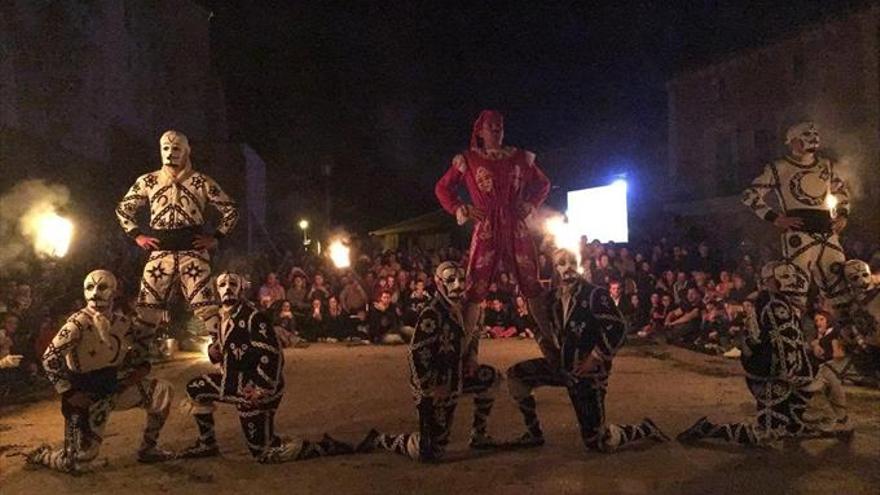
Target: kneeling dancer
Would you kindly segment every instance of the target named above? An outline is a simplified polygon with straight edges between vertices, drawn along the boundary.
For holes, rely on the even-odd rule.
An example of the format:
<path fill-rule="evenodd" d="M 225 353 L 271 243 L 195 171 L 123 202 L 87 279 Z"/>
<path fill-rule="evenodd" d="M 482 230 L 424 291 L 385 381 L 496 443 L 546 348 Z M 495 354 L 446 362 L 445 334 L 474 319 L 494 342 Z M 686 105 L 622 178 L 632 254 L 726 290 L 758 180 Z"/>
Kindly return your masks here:
<path fill-rule="evenodd" d="M 84 282 L 84 295 L 87 305 L 69 317 L 43 354 L 43 364 L 47 377 L 61 395 L 61 409 L 65 420 L 64 445 L 56 450 L 45 444 L 27 454 L 26 461 L 31 464 L 42 465 L 61 472 L 75 473 L 88 470 L 90 462 L 97 457 L 110 411 L 143 408 L 147 413 L 147 423 L 137 456 L 140 462 L 159 462 L 173 458 L 173 454 L 156 447 L 159 433 L 168 415 L 172 397 L 172 386 L 167 381 L 148 377 L 151 365 L 147 361 L 151 332 L 136 334 L 130 320 L 121 314 L 111 311 L 117 287 L 116 277 L 108 271 L 97 270 L 88 274 Z"/>
<path fill-rule="evenodd" d="M 243 280 L 238 274 L 222 273 L 217 278 L 216 284 L 222 303 L 220 331 L 216 341 L 209 347 L 209 358 L 220 367 L 220 371 L 199 376 L 189 381 L 186 388 L 188 398 L 184 400 L 183 407 L 195 418 L 199 431 L 199 437 L 195 444 L 178 454 L 182 458 L 199 458 L 219 455 L 214 428 L 214 402 L 234 404 L 238 409 L 242 429 L 251 454 L 261 463 L 273 463 L 302 460 L 323 456 L 351 453 L 352 447 L 326 435 L 318 442 L 303 440 L 283 440 L 274 433 L 274 416 L 283 396 L 283 353 L 267 317 L 242 298 Z"/>
<path fill-rule="evenodd" d="M 495 393 L 501 381 L 501 372 L 492 366 L 476 364 L 476 356 L 467 351 L 474 346 L 467 346 L 462 311 L 462 300 L 465 288 L 465 271 L 456 262 L 448 261 L 440 264 L 435 271 L 435 280 L 441 297 L 437 297 L 420 313 L 410 348 L 411 384 L 419 419 L 419 432 L 394 435 L 383 434 L 373 429 L 357 449 L 361 452 L 368 452 L 378 447 L 407 456 L 414 460 L 425 462 L 440 460 L 448 444 L 453 418 L 459 394 L 474 394 L 474 416 L 471 434 L 470 447 L 476 449 L 491 448 L 496 445 L 487 432 L 487 420 L 493 406 Z"/>
<path fill-rule="evenodd" d="M 677 437 L 680 442 L 688 443 L 707 438 L 714 438 L 747 445 L 761 445 L 783 437 L 812 435 L 816 432 L 805 423 L 803 416 L 811 394 L 805 390 L 813 381 L 814 375 L 800 323 L 800 309 L 796 304 L 807 281 L 798 268 L 790 263 L 777 261 L 766 264 L 761 270 L 762 288 L 757 297 L 753 314 L 747 315 L 746 333 L 743 343 L 742 364 L 746 374 L 746 381 L 749 391 L 755 397 L 757 408 L 757 422 L 713 424 L 704 416 Z"/>
<path fill-rule="evenodd" d="M 553 257 L 559 285 L 554 295 L 550 293 L 551 323 L 557 342 L 555 352 L 545 353 L 545 357 L 519 362 L 507 370 L 509 391 L 523 415 L 527 430 L 512 446 L 517 447 L 539 446 L 544 443 L 543 433 L 536 413 L 536 402 L 531 390 L 541 386 L 567 387 L 579 423 L 582 440 L 587 449 L 605 452 L 613 451 L 626 444 L 644 438 L 665 441 L 669 440 L 651 419 L 645 418 L 639 425 L 620 425 L 605 423 L 605 398 L 613 357 L 625 340 L 626 324 L 606 289 L 589 284 L 578 273 L 576 256 L 569 251 L 558 248 Z M 557 361 L 552 356 L 561 356 Z"/>

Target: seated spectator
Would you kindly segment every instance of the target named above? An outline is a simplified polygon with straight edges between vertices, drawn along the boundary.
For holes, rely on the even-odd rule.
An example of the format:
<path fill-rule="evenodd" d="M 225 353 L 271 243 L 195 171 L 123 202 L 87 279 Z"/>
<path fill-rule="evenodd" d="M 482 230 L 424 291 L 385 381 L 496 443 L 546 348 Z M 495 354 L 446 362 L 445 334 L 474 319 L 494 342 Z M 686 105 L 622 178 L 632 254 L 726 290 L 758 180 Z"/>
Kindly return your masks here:
<path fill-rule="evenodd" d="M 339 302 L 344 312 L 349 315 L 357 314 L 360 311 L 365 311 L 369 301 L 368 295 L 362 286 L 356 275 L 352 274 L 347 277 L 343 277 L 343 288 L 339 295 Z"/>
<path fill-rule="evenodd" d="M 263 298 L 269 298 L 269 303 L 267 308 L 277 301 L 285 300 L 285 291 L 283 286 L 279 283 L 276 272 L 270 272 L 266 277 L 264 284 L 260 288 L 258 294 L 258 299 L 262 304 Z"/>
<path fill-rule="evenodd" d="M 528 308 L 525 298 L 521 295 L 517 295 L 515 299 L 515 307 L 512 316 L 512 323 L 516 328 L 518 336 L 522 338 L 534 338 L 537 325 Z"/>
<path fill-rule="evenodd" d="M 292 280 L 292 285 L 288 290 L 286 295 L 292 306 L 293 313 L 300 317 L 304 317 L 308 314 L 311 304 L 307 297 L 309 292 L 306 286 L 306 278 L 304 273 L 301 274 L 297 271 Z"/>
<path fill-rule="evenodd" d="M 639 296 L 637 293 L 629 296 L 631 312 L 628 323 L 629 323 L 630 332 L 637 333 L 649 329 L 651 325 L 651 308 L 646 304 L 642 304 Z"/>
<path fill-rule="evenodd" d="M 728 323 L 719 303 L 713 299 L 705 303 L 705 309 L 702 314 L 702 321 L 700 331 L 690 346 L 696 350 L 713 354 L 720 354 L 726 351 L 729 344 Z"/>
<path fill-rule="evenodd" d="M 299 339 L 297 334 L 296 321 L 292 309 L 291 303 L 285 299 L 274 304 L 271 311 L 272 319 L 272 323 L 276 336 L 283 347 L 290 347 L 295 345 Z"/>
<path fill-rule="evenodd" d="M 730 273 L 726 271 L 721 271 L 719 275 L 719 280 L 715 287 L 715 291 L 719 298 L 723 300 L 728 299 L 733 288 Z"/>
<path fill-rule="evenodd" d="M 512 324 L 510 316 L 504 303 L 498 296 L 488 300 L 484 314 L 484 321 L 485 331 L 493 338 L 506 338 L 511 337 L 517 334 L 517 329 Z"/>
<path fill-rule="evenodd" d="M 352 333 L 350 329 L 351 325 L 350 319 L 345 315 L 339 302 L 335 296 L 329 296 L 326 317 L 326 334 L 328 342 L 337 342 L 345 340 L 350 337 Z"/>
<path fill-rule="evenodd" d="M 632 308 L 629 300 L 624 296 L 620 282 L 616 280 L 612 280 L 609 284 L 609 293 L 615 305 L 621 313 L 625 320 L 629 321 L 632 316 L 633 308 Z"/>
<path fill-rule="evenodd" d="M 690 287 L 687 291 L 684 301 L 668 314 L 665 323 L 665 332 L 667 336 L 667 341 L 677 343 L 687 343 L 692 341 L 695 336 L 699 333 L 701 325 L 701 316 L 703 308 L 701 300 L 702 296 L 698 290 Z"/>
<path fill-rule="evenodd" d="M 637 335 L 642 338 L 649 337 L 661 331 L 662 331 L 665 322 L 666 316 L 671 309 L 672 303 L 672 298 L 668 293 L 661 296 L 659 292 L 653 292 L 650 297 L 649 322 L 649 326 L 639 329 Z"/>
<path fill-rule="evenodd" d="M 327 324 L 326 311 L 322 298 L 319 296 L 312 299 L 311 306 L 309 313 L 304 319 L 301 326 L 300 336 L 308 342 L 312 342 L 323 341 L 327 336 Z"/>
<path fill-rule="evenodd" d="M 329 289 L 326 285 L 324 277 L 321 273 L 315 273 L 313 280 L 313 284 L 307 295 L 307 300 L 312 301 L 317 298 L 321 299 L 322 305 L 326 307 L 327 301 L 331 294 Z"/>
<path fill-rule="evenodd" d="M 430 302 L 432 298 L 426 289 L 425 282 L 421 280 L 414 280 L 414 289 L 406 299 L 406 305 L 403 311 L 402 322 L 408 326 L 414 327 L 420 313 Z"/>
<path fill-rule="evenodd" d="M 387 290 L 383 290 L 380 294 L 378 299 L 371 306 L 368 314 L 369 332 L 370 339 L 373 343 L 390 345 L 403 344 L 407 342 L 411 335 L 406 335 L 400 324 L 397 308 L 391 301 L 391 293 Z"/>
<path fill-rule="evenodd" d="M 746 285 L 746 282 L 743 277 L 738 274 L 734 274 L 732 277 L 731 287 L 729 291 L 729 298 L 734 301 L 741 304 L 749 297 L 751 292 Z"/>
<path fill-rule="evenodd" d="M 674 291 L 674 287 L 676 276 L 674 272 L 670 270 L 663 271 L 663 276 L 657 281 L 656 285 L 656 289 L 662 293 L 673 295 Z M 673 297 L 673 303 L 674 301 L 674 295 Z"/>

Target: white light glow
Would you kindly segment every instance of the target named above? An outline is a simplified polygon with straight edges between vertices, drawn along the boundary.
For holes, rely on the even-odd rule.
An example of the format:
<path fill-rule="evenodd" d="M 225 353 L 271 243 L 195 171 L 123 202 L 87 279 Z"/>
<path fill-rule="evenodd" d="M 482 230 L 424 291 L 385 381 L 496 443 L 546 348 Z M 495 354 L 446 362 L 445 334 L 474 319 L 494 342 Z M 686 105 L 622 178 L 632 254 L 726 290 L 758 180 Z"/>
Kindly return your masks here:
<path fill-rule="evenodd" d="M 833 211 L 837 206 L 838 204 L 838 200 L 835 195 L 829 193 L 828 195 L 827 193 L 825 200 L 825 204 L 829 209 Z"/>
<path fill-rule="evenodd" d="M 568 206 L 567 215 L 571 228 L 577 236 L 586 235 L 590 241 L 597 239 L 601 242 L 628 242 L 627 182 L 619 178 L 610 185 L 573 191 L 569 191 L 567 197 Z"/>
<path fill-rule="evenodd" d="M 350 248 L 345 245 L 341 240 L 336 240 L 331 242 L 329 249 L 329 254 L 332 261 L 336 267 L 342 269 L 349 268 L 351 264 L 350 255 Z"/>
<path fill-rule="evenodd" d="M 71 221 L 59 215 L 50 207 L 34 208 L 22 218 L 23 229 L 25 233 L 33 239 L 34 249 L 38 254 L 61 258 L 67 254 L 73 234 L 74 227 Z"/>
<path fill-rule="evenodd" d="M 299 221 L 298 225 L 300 229 L 305 230 L 309 227 L 309 223 L 308 220 L 303 219 Z"/>
<path fill-rule="evenodd" d="M 565 249 L 575 254 L 578 266 L 578 271 L 582 273 L 584 268 L 581 265 L 581 257 L 579 243 L 580 234 L 569 224 L 561 214 L 547 219 L 545 223 L 545 229 L 553 238 L 555 247 Z"/>

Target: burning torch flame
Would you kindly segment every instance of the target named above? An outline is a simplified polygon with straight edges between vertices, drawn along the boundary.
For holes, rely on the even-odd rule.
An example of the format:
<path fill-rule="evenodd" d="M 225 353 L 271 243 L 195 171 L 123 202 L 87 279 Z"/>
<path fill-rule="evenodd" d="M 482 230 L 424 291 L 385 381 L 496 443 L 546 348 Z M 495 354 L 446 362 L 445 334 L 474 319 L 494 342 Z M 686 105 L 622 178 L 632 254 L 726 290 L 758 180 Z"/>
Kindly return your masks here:
<path fill-rule="evenodd" d="M 329 254 L 332 261 L 337 268 L 342 269 L 349 268 L 351 264 L 350 255 L 350 248 L 344 245 L 341 240 L 334 240 L 329 247 Z"/>
<path fill-rule="evenodd" d="M 205 362 L 210 362 L 209 352 L 210 342 L 207 340 L 205 340 L 199 345 L 200 349 L 200 353 L 199 360 Z"/>
<path fill-rule="evenodd" d="M 581 264 L 581 256 L 579 242 L 580 237 L 574 227 L 565 221 L 564 217 L 560 215 L 551 217 L 546 221 L 545 226 L 546 231 L 552 236 L 556 247 L 565 249 L 575 254 L 577 261 L 579 273 L 583 273 L 583 268 Z"/>
<path fill-rule="evenodd" d="M 831 211 L 835 210 L 838 204 L 838 200 L 835 195 L 829 193 L 829 194 L 826 195 L 825 202 L 825 206 L 827 206 Z"/>
<path fill-rule="evenodd" d="M 67 254 L 73 233 L 73 225 L 71 221 L 59 215 L 49 206 L 48 208 L 36 208 L 27 213 L 22 219 L 24 233 L 33 239 L 35 251 L 39 254 L 55 257 L 62 257 Z"/>

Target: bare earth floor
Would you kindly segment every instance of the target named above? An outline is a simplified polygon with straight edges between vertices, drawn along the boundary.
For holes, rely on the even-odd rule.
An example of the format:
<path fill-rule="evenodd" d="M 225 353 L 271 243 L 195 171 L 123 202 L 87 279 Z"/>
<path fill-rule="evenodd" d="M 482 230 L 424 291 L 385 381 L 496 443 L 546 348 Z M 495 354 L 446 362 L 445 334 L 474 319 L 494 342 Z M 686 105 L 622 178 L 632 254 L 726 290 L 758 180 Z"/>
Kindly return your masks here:
<path fill-rule="evenodd" d="M 717 444 L 698 447 L 649 443 L 612 454 L 586 453 L 582 448 L 568 398 L 562 389 L 541 389 L 536 393 L 547 439 L 545 447 L 526 451 L 485 453 L 468 451 L 466 444 L 472 409 L 469 399 L 461 402 L 447 461 L 437 465 L 421 465 L 385 452 L 276 465 L 258 465 L 249 458 L 233 409 L 221 407 L 217 415 L 218 437 L 224 454 L 219 458 L 140 465 L 134 455 L 143 423 L 143 412 L 136 410 L 113 414 L 101 454 L 108 464 L 78 478 L 46 471 L 24 469 L 22 450 L 42 442 L 61 443 L 62 421 L 57 400 L 0 408 L 0 491 L 3 495 L 83 493 L 212 493 L 385 493 L 480 493 L 690 494 L 757 493 L 880 494 L 880 393 L 853 387 L 849 396 L 857 433 L 849 444 L 827 439 L 788 443 L 775 450 L 757 450 Z M 287 391 L 276 420 L 281 434 L 316 438 L 325 432 L 355 444 L 372 427 L 391 432 L 413 430 L 417 424 L 407 385 L 407 367 L 404 347 L 345 347 L 334 343 L 287 351 Z M 755 409 L 735 363 L 674 348 L 627 346 L 616 360 L 607 401 L 610 422 L 636 422 L 649 415 L 672 437 L 705 413 L 713 420 L 738 420 L 749 417 Z M 504 368 L 539 353 L 532 341 L 485 341 L 481 349 L 482 361 Z M 491 432 L 498 438 L 513 437 L 522 431 L 520 416 L 503 388 L 490 421 Z M 211 367 L 197 358 L 160 365 L 155 373 L 174 382 L 178 403 L 185 380 Z M 175 407 L 161 438 L 167 447 L 182 448 L 196 436 L 194 423 Z"/>

